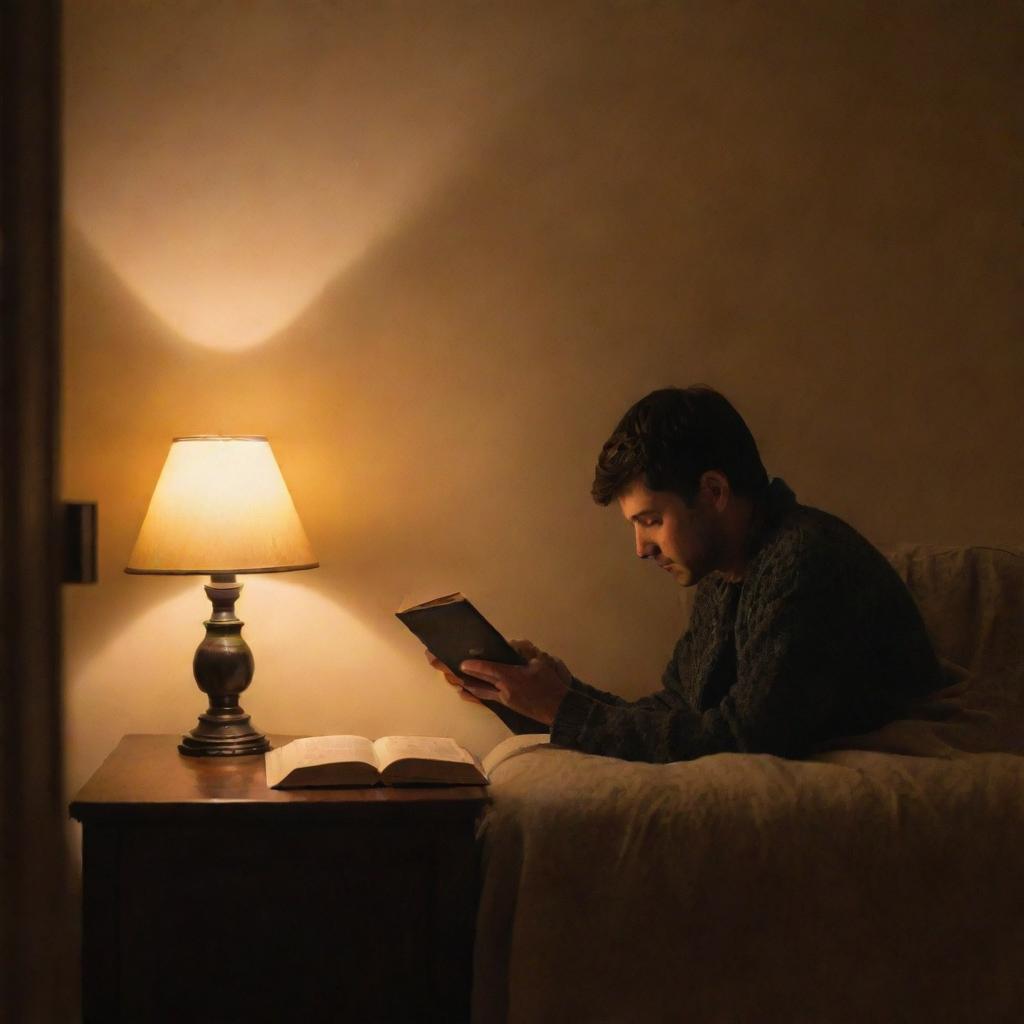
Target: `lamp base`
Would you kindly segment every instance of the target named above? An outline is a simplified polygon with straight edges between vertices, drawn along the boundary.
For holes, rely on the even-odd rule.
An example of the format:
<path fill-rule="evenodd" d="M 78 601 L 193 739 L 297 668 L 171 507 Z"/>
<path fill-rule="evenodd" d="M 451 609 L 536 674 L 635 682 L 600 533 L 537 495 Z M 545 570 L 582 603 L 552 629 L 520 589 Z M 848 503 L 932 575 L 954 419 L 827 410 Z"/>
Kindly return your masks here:
<path fill-rule="evenodd" d="M 178 747 L 180 753 L 189 756 L 236 756 L 263 753 L 270 749 L 270 743 L 266 736 L 254 729 L 250 723 L 250 716 L 237 706 L 232 710 L 237 713 L 229 716 L 206 713 L 200 715 L 198 725 L 183 737 Z"/>
<path fill-rule="evenodd" d="M 238 703 L 238 695 L 248 687 L 254 668 L 252 653 L 241 635 L 242 622 L 234 615 L 234 605 L 242 588 L 233 574 L 212 574 L 211 583 L 204 588 L 213 605 L 212 617 L 205 621 L 206 636 L 195 652 L 193 670 L 197 684 L 209 697 L 209 707 L 200 715 L 197 726 L 183 737 L 178 749 L 186 756 L 237 756 L 263 753 L 271 748 L 268 739 L 252 727 L 249 716 Z"/>

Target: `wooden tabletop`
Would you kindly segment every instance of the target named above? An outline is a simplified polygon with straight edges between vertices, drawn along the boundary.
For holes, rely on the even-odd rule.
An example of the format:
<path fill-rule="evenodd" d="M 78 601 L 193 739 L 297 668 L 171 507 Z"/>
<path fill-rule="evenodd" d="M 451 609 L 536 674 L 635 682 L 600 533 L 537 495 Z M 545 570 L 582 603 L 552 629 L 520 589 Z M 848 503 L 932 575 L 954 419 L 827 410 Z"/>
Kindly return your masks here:
<path fill-rule="evenodd" d="M 488 798 L 486 786 L 383 786 L 278 790 L 267 787 L 263 754 L 229 757 L 191 757 L 178 753 L 179 735 L 127 734 L 70 803 L 70 816 L 85 823 L 92 821 L 197 819 L 209 817 L 299 819 L 407 818 L 456 819 L 475 817 Z M 277 735 L 268 737 L 275 748 L 299 737 Z"/>

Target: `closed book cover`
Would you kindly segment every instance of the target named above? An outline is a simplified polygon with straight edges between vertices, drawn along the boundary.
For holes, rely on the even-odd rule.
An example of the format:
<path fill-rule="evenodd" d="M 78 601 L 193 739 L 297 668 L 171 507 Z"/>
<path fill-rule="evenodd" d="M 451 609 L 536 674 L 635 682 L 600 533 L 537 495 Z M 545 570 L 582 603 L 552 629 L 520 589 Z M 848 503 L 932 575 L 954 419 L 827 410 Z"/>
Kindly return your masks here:
<path fill-rule="evenodd" d="M 463 660 L 474 659 L 513 665 L 525 665 L 526 661 L 487 620 L 463 594 L 455 592 L 396 612 L 396 617 L 416 635 L 430 652 L 456 675 L 480 687 L 488 686 L 485 682 L 462 673 L 459 667 Z M 515 733 L 536 733 L 546 730 L 546 726 L 507 707 L 498 700 L 484 700 L 484 704 Z"/>

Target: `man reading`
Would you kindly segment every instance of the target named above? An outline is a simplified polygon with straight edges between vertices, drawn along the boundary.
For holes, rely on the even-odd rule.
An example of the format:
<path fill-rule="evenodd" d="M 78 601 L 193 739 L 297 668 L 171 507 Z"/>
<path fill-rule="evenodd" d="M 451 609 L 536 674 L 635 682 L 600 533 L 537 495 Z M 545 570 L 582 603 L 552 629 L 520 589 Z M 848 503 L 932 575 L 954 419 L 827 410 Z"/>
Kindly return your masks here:
<path fill-rule="evenodd" d="M 912 596 L 882 554 L 848 524 L 826 512 L 800 504 L 782 478 L 769 479 L 748 426 L 726 398 L 709 387 L 655 390 L 630 408 L 600 452 L 591 494 L 602 507 L 616 501 L 635 533 L 636 554 L 670 573 L 682 587 L 697 586 L 690 625 L 677 643 L 658 692 L 633 702 L 595 688 L 574 677 L 562 662 L 526 641 L 512 642 L 528 660 L 526 667 L 467 660 L 461 670 L 498 689 L 481 689 L 456 677 L 428 654 L 428 658 L 468 700 L 495 699 L 551 728 L 551 743 L 585 752 L 648 762 L 679 761 L 723 751 L 760 752 L 798 758 L 825 740 L 871 730 L 903 714 L 909 701 L 943 685 L 938 661 Z"/>

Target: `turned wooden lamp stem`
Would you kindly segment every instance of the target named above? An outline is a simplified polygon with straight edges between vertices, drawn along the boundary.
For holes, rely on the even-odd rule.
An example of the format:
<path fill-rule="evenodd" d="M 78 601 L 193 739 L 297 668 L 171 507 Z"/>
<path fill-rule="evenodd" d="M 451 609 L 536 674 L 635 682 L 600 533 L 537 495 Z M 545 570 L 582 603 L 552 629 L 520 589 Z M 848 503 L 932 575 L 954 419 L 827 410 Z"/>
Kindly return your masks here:
<path fill-rule="evenodd" d="M 240 755 L 264 752 L 270 748 L 268 738 L 252 727 L 249 716 L 239 704 L 239 696 L 250 684 L 254 671 L 254 660 L 251 650 L 240 634 L 244 623 L 235 616 L 235 604 L 243 587 L 233 574 L 213 574 L 204 589 L 213 606 L 213 614 L 205 621 L 206 635 L 196 650 L 193 662 L 193 673 L 198 686 L 209 698 L 209 708 L 199 715 L 198 725 L 185 736 L 178 748 L 181 753 L 192 756 Z"/>

